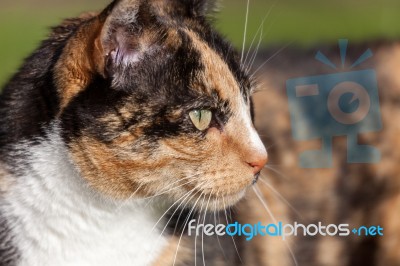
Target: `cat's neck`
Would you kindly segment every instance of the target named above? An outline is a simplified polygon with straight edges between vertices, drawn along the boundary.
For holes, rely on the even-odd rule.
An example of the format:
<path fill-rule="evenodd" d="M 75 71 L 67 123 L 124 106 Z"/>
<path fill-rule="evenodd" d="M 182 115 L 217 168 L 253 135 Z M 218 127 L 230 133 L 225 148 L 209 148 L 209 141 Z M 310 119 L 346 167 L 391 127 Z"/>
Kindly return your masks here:
<path fill-rule="evenodd" d="M 87 186 L 71 162 L 61 139 L 56 131 L 38 145 L 21 144 L 19 149 L 24 151 L 20 169 L 17 177 L 13 178 L 10 188 L 6 193 L 7 204 L 3 208 L 2 212 L 8 214 L 14 237 L 14 241 L 21 253 L 22 265 L 144 265 L 146 261 L 153 259 L 162 248 L 165 242 L 164 237 L 159 237 L 160 233 L 159 229 L 152 230 L 154 225 L 162 214 L 161 208 L 149 206 L 143 200 L 130 200 L 126 202 L 117 202 L 100 195 Z"/>

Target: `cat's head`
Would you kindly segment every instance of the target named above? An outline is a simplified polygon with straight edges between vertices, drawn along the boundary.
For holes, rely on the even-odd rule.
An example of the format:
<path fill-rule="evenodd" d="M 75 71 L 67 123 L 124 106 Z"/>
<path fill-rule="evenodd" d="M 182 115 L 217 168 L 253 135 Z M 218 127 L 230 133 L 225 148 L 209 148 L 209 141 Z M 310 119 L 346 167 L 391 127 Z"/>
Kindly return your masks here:
<path fill-rule="evenodd" d="M 256 179 L 267 159 L 266 150 L 253 126 L 250 96 L 253 84 L 241 65 L 240 58 L 234 48 L 212 29 L 206 16 L 211 5 L 205 0 L 123 0 L 115 1 L 99 15 L 86 21 L 69 40 L 57 64 L 56 80 L 61 102 L 60 116 L 62 133 L 74 162 L 82 175 L 92 187 L 115 198 L 146 197 L 163 194 L 174 200 L 184 201 L 193 206 L 199 198 L 210 199 L 210 206 L 222 207 L 236 203 Z"/>

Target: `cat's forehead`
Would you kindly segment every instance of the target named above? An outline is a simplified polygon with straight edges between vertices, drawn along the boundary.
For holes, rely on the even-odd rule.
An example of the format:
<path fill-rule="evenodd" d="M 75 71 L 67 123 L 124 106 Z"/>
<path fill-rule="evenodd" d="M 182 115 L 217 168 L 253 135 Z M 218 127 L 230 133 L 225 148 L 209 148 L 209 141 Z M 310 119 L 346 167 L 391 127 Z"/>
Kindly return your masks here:
<path fill-rule="evenodd" d="M 222 99 L 229 99 L 230 96 L 240 93 L 240 85 L 229 68 L 227 64 L 216 51 L 211 48 L 206 42 L 202 41 L 196 33 L 190 30 L 186 30 L 187 35 L 191 38 L 193 46 L 199 53 L 202 66 L 203 64 L 203 69 L 201 72 L 201 78 L 204 83 L 204 86 L 210 91 L 215 90 Z"/>
<path fill-rule="evenodd" d="M 174 40 L 177 46 L 184 46 L 184 51 L 187 55 L 187 60 L 184 59 L 181 66 L 183 69 L 192 68 L 193 73 L 190 74 L 195 77 L 196 82 L 201 83 L 189 88 L 194 90 L 199 89 L 202 93 L 206 93 L 211 96 L 217 94 L 220 99 L 224 101 L 231 101 L 238 96 L 248 102 L 251 88 L 251 83 L 249 78 L 241 66 L 238 54 L 231 44 L 227 42 L 210 28 L 204 27 L 199 27 L 196 25 L 192 28 L 186 27 L 179 30 L 179 38 L 176 37 L 177 34 L 172 34 Z M 197 65 L 192 62 L 188 63 L 189 58 L 197 60 Z M 183 70 L 182 73 L 191 73 Z M 185 78 L 183 75 L 179 78 Z"/>

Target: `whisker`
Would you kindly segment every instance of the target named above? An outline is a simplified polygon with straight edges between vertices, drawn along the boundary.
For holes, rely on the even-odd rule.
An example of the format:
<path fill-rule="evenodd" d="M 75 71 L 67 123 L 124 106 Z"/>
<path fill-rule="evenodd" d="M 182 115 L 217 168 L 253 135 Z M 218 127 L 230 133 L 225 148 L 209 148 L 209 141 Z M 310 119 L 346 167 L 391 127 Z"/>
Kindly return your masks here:
<path fill-rule="evenodd" d="M 259 35 L 259 31 L 262 29 L 264 22 L 264 20 L 262 20 L 262 21 L 254 36 L 250 45 L 248 49 L 247 50 L 246 56 L 243 63 L 244 66 L 248 66 L 247 61 L 249 55 L 255 41 L 257 36 Z M 259 38 L 262 38 L 262 31 L 261 33 Z"/>
<path fill-rule="evenodd" d="M 265 199 L 257 186 L 252 186 L 252 188 L 265 209 L 275 224 L 278 224 L 277 221 L 272 213 L 269 208 L 265 201 Z M 291 254 L 293 260 L 296 266 L 298 266 L 298 263 L 296 258 L 291 248 L 288 244 L 285 238 L 283 241 L 287 248 Z"/>
<path fill-rule="evenodd" d="M 203 225 L 205 224 L 206 216 L 208 208 L 213 191 L 213 189 L 210 193 L 208 201 L 205 209 L 203 221 Z M 203 266 L 205 266 L 205 262 L 204 249 L 204 231 L 203 229 L 202 236 L 202 252 Z"/>
<path fill-rule="evenodd" d="M 174 191 L 181 187 L 196 181 L 197 180 L 191 180 L 189 181 L 184 183 L 178 186 L 176 186 L 165 191 L 162 191 L 162 192 L 155 195 L 149 196 L 150 197 L 141 198 L 142 200 L 153 199 L 156 197 L 163 195 L 171 191 Z M 173 183 L 181 182 L 180 181 L 188 179 L 201 175 L 203 173 L 199 173 L 180 179 Z M 151 201 L 149 201 L 146 205 L 147 207 L 149 203 L 150 204 Z"/>
<path fill-rule="evenodd" d="M 250 64 L 247 64 L 247 69 L 246 73 L 248 73 L 250 72 L 255 60 L 258 53 L 258 51 L 260 47 L 261 43 L 263 39 L 263 33 L 264 25 L 262 25 L 261 30 L 260 36 L 256 47 L 256 50 L 255 50 L 250 58 Z"/>
<path fill-rule="evenodd" d="M 269 16 L 271 12 L 275 6 L 276 4 L 276 0 L 271 7 L 268 10 L 266 14 L 262 20 L 253 38 L 249 48 L 248 49 L 245 60 L 244 61 L 245 66 L 250 52 L 258 34 L 264 25 L 266 20 Z M 259 36 L 262 36 L 262 32 L 261 35 Z"/>
<path fill-rule="evenodd" d="M 244 53 L 246 42 L 247 33 L 248 19 L 250 3 L 250 0 L 247 0 L 246 14 L 245 23 L 243 38 L 243 43 L 242 48 L 241 59 L 240 61 L 242 66 L 243 61 Z"/>
<path fill-rule="evenodd" d="M 281 48 L 277 51 L 270 57 L 259 66 L 253 73 L 250 77 L 251 78 L 253 78 L 258 72 L 259 71 L 271 60 L 278 55 L 284 50 L 288 47 L 293 43 L 293 41 L 289 43 Z"/>
<path fill-rule="evenodd" d="M 275 218 L 265 201 L 265 199 L 262 194 L 259 190 L 257 186 L 252 186 L 252 188 L 258 198 L 266 211 L 276 225 L 277 223 L 277 222 Z"/>
<path fill-rule="evenodd" d="M 156 246 L 156 245 L 160 240 L 160 239 L 164 233 L 168 225 L 171 221 L 173 217 L 173 216 L 177 211 L 182 204 L 184 203 L 188 196 L 190 196 L 194 191 L 195 193 L 195 188 L 194 188 L 187 193 L 184 195 L 188 194 L 181 202 L 176 208 L 169 219 L 168 220 L 165 225 L 163 229 L 157 238 L 154 242 L 152 250 L 150 251 L 148 257 L 151 254 L 153 254 L 154 249 Z M 164 213 L 163 217 L 165 215 Z"/>
<path fill-rule="evenodd" d="M 218 198 L 216 202 L 214 202 L 215 206 L 214 211 L 214 225 L 217 226 L 217 223 L 220 223 L 220 218 L 219 211 L 216 211 L 217 209 L 217 203 L 219 203 Z M 227 258 L 223 248 L 222 247 L 218 234 L 216 234 L 218 243 L 219 246 L 225 259 L 226 261 L 227 259 Z M 218 212 L 218 219 L 217 221 L 216 214 Z"/>
<path fill-rule="evenodd" d="M 177 224 L 180 220 L 182 214 L 184 210 L 189 203 L 194 197 L 198 192 L 197 192 L 193 194 L 187 201 L 183 207 L 178 217 L 177 222 Z M 175 235 L 177 229 L 177 225 L 176 223 L 174 230 L 173 235 Z M 183 230 L 185 229 L 181 227 L 180 229 Z"/>
<path fill-rule="evenodd" d="M 292 209 L 298 217 L 302 219 L 303 218 L 301 214 L 296 210 L 292 204 L 290 204 L 288 200 L 286 200 L 284 196 L 275 189 L 274 189 L 272 185 L 265 181 L 264 179 L 260 178 L 259 180 L 271 190 L 275 195 Z M 261 177 L 266 177 L 262 175 L 261 173 Z"/>
<path fill-rule="evenodd" d="M 172 188 L 165 191 L 163 191 L 159 193 L 148 197 L 142 198 L 144 200 L 154 199 L 154 198 L 165 194 L 172 191 L 176 191 L 179 188 L 191 183 L 195 182 L 197 180 L 190 180 L 178 186 L 176 186 Z M 149 202 L 151 202 L 150 200 Z"/>
<path fill-rule="evenodd" d="M 286 180 L 290 180 L 291 179 L 279 171 L 273 168 L 269 165 L 265 165 L 263 170 L 268 169 L 279 175 L 281 177 Z"/>
<path fill-rule="evenodd" d="M 187 224 L 188 223 L 192 213 L 197 205 L 198 201 L 199 201 L 203 194 L 203 191 L 199 196 L 195 203 L 191 209 L 187 217 L 186 218 L 185 222 L 184 227 L 185 228 Z M 173 266 L 174 266 L 176 262 L 177 256 L 178 253 L 181 240 L 182 240 L 183 234 L 185 230 L 182 230 L 177 246 L 176 252 L 174 258 Z M 197 191 L 196 193 L 198 193 Z"/>
<path fill-rule="evenodd" d="M 139 190 L 143 185 L 143 184 L 144 183 L 140 184 L 136 190 L 125 200 L 120 204 L 119 205 L 114 211 L 115 212 L 116 212 L 120 211 L 122 207 L 126 206 L 127 203 L 128 205 L 128 203 L 134 196 Z"/>
<path fill-rule="evenodd" d="M 193 188 L 193 189 L 189 191 L 189 193 L 181 202 L 176 208 L 174 212 L 173 212 L 171 216 L 164 227 L 160 235 L 161 236 L 164 232 L 168 225 L 172 219 L 173 215 L 176 213 L 179 208 L 192 193 L 195 192 L 195 188 Z"/>
<path fill-rule="evenodd" d="M 286 246 L 289 251 L 289 253 L 290 253 L 294 263 L 295 263 L 295 266 L 298 266 L 298 262 L 295 255 L 293 251 L 289 245 L 286 240 L 283 240 L 283 242 L 284 242 Z"/>
<path fill-rule="evenodd" d="M 264 36 L 264 34 L 262 31 L 260 38 L 257 48 L 253 53 L 252 57 L 251 58 L 250 64 L 248 64 L 248 66 L 249 72 L 253 67 L 253 66 L 258 54 L 261 42 L 264 38 L 270 31 L 272 27 L 273 27 L 277 20 L 277 18 L 276 18 L 269 24 Z M 262 29 L 263 31 L 263 26 Z"/>
<path fill-rule="evenodd" d="M 232 214 L 232 207 L 228 207 L 227 209 L 228 211 L 230 220 L 233 221 Z"/>
<path fill-rule="evenodd" d="M 174 206 L 183 198 L 189 193 L 192 191 L 192 190 L 186 193 L 172 204 L 163 214 L 156 223 L 153 227 L 151 231 L 152 233 L 158 224 L 162 219 L 172 208 Z M 195 189 L 194 187 L 193 189 Z"/>
<path fill-rule="evenodd" d="M 234 239 L 232 235 L 231 237 L 235 248 L 235 250 L 242 265 L 243 265 L 243 262 L 238 250 Z M 227 224 L 228 225 L 229 223 L 226 210 L 225 200 L 223 196 L 222 196 L 224 208 L 224 211 Z"/>
<path fill-rule="evenodd" d="M 195 266 L 197 266 L 197 229 L 199 226 L 201 214 L 204 206 L 204 204 L 206 193 L 205 195 L 204 193 L 203 198 L 201 205 L 201 210 L 200 208 L 199 214 L 197 218 L 198 219 L 197 223 L 195 239 L 195 245 L 194 243 L 195 249 L 195 253 L 194 251 L 195 257 Z"/>

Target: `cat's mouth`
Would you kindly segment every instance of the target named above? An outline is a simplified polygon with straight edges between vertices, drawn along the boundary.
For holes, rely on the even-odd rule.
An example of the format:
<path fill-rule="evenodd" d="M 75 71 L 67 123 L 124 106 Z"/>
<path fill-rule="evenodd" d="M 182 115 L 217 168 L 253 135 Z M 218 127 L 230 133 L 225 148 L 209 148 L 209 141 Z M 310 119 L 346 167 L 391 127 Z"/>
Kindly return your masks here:
<path fill-rule="evenodd" d="M 257 172 L 259 173 L 256 173 L 253 180 L 252 185 L 255 185 L 257 182 L 260 176 L 261 172 Z"/>
<path fill-rule="evenodd" d="M 260 174 L 259 172 L 253 175 L 255 176 L 239 179 L 233 180 L 228 178 L 222 183 L 216 183 L 211 186 L 206 186 L 202 187 L 201 185 L 186 186 L 184 191 L 182 193 L 183 200 L 194 208 L 199 210 L 203 209 L 207 209 L 215 211 L 222 210 L 232 206 L 239 202 L 245 195 L 248 189 L 252 187 L 260 178 Z M 188 194 L 192 196 L 184 196 Z"/>

